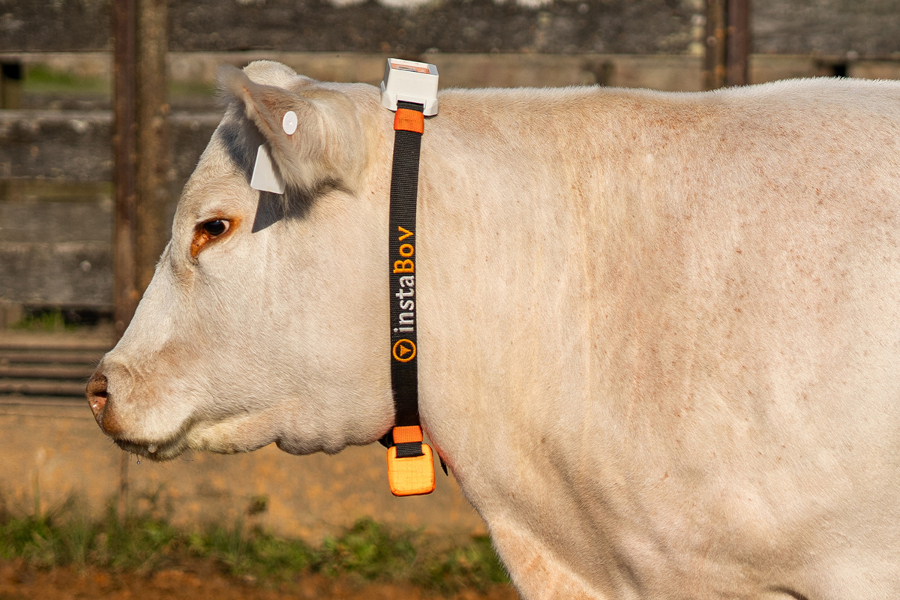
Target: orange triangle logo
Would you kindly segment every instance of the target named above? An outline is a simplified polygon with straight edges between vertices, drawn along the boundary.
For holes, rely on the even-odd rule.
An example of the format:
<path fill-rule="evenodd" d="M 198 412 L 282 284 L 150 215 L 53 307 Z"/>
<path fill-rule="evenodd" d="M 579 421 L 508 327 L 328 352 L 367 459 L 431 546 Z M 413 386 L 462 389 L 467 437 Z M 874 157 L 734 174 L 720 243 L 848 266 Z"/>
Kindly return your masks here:
<path fill-rule="evenodd" d="M 400 362 L 409 362 L 416 356 L 416 348 L 415 343 L 407 339 L 400 339 L 394 345 L 392 351 L 393 357 Z"/>

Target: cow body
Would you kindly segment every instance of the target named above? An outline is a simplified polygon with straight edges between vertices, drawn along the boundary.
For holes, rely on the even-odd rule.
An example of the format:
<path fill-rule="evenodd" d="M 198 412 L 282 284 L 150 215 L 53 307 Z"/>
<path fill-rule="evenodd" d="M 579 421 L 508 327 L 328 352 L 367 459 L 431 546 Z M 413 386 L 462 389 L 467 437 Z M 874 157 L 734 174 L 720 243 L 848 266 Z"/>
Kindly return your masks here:
<path fill-rule="evenodd" d="M 490 529 L 497 549 L 524 598 L 883 598 L 900 596 L 900 128 L 900 84 L 810 79 L 699 95 L 601 89 L 445 91 L 422 140 L 416 256 L 420 405 L 423 427 Z M 272 442 L 297 455 L 373 442 L 392 426 L 388 324 L 387 244 L 393 113 L 381 108 L 375 87 L 315 83 L 273 63 L 258 63 L 223 78 L 235 99 L 183 194 L 169 244 L 131 326 L 89 384 L 89 398 L 101 427 L 125 449 L 164 460 L 188 448 L 245 452 Z M 290 188 L 284 198 L 254 191 L 247 185 L 256 147 L 266 140 Z M 273 124 L 290 108 L 309 126 L 288 139 Z M 212 235 L 205 223 L 226 221 L 226 233 Z"/>

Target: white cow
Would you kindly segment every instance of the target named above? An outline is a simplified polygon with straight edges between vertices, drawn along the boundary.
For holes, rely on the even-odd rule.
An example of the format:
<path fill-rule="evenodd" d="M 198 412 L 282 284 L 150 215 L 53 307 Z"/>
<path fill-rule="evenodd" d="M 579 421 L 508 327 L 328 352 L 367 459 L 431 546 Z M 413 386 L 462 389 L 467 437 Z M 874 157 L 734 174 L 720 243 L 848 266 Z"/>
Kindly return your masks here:
<path fill-rule="evenodd" d="M 900 597 L 900 83 L 810 79 L 693 95 L 595 88 L 444 91 L 423 136 L 416 255 L 422 425 L 490 529 L 496 547 L 523 598 L 652 598 L 883 599 Z M 381 107 L 376 87 L 315 82 L 273 62 L 260 62 L 222 75 L 232 103 L 180 199 L 170 242 L 125 337 L 102 361 L 87 390 L 99 426 L 126 450 L 163 461 L 189 448 L 229 453 L 253 450 L 272 442 L 288 453 L 337 452 L 349 444 L 370 444 L 391 428 L 394 416 L 389 369 L 387 249 L 393 113 Z M 289 188 L 285 197 L 255 191 L 247 184 L 258 146 L 266 140 Z M 280 119 L 288 109 L 300 116 L 298 132 L 287 138 Z"/>

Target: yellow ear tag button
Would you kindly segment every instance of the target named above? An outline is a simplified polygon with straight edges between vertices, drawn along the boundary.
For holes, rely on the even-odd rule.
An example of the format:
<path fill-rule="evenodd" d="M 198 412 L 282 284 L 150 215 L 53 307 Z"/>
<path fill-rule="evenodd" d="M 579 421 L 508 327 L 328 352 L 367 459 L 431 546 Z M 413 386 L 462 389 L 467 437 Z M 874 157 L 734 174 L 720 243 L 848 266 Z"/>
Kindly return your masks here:
<path fill-rule="evenodd" d="M 432 449 L 426 444 L 422 443 L 422 436 L 421 429 L 417 426 L 411 427 L 396 427 L 393 431 L 395 445 L 388 449 L 387 454 L 388 475 L 391 492 L 396 496 L 424 495 L 433 492 L 435 488 L 435 478 Z M 421 448 L 421 456 L 397 456 L 399 447 L 395 444 L 418 444 Z"/>

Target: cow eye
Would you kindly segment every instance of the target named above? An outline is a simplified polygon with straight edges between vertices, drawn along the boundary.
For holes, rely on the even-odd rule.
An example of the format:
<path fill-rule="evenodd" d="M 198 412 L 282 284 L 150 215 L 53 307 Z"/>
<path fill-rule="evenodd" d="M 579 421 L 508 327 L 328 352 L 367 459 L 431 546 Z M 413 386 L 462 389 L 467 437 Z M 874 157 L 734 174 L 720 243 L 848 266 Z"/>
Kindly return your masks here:
<path fill-rule="evenodd" d="M 192 257 L 196 259 L 201 250 L 208 244 L 215 242 L 220 238 L 224 239 L 225 234 L 230 232 L 232 228 L 236 226 L 240 219 L 214 219 L 198 224 L 194 231 L 190 251 Z"/>
<path fill-rule="evenodd" d="M 216 219 L 218 220 L 208 221 L 201 226 L 204 232 L 213 237 L 219 236 L 223 234 L 228 230 L 230 224 L 227 220 Z"/>

